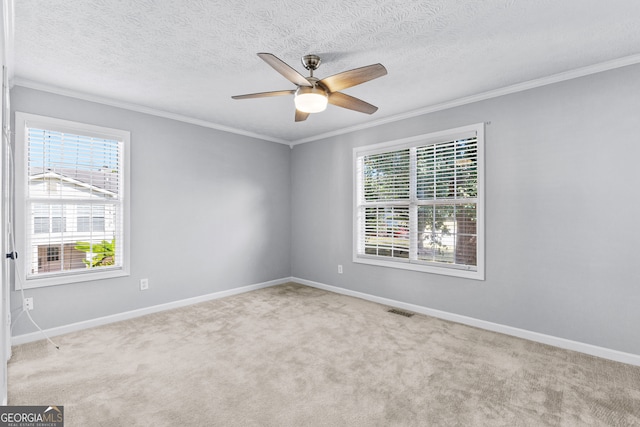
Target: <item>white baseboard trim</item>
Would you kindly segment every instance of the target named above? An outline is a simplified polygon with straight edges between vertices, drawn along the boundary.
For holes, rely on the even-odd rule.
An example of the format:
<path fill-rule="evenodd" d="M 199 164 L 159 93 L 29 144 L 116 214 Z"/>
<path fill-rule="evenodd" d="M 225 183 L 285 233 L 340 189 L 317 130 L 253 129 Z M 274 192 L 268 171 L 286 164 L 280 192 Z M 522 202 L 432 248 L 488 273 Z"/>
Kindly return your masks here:
<path fill-rule="evenodd" d="M 632 365 L 640 366 L 640 355 L 632 354 L 584 343 L 508 326 L 465 316 L 451 313 L 368 294 L 291 276 L 290 281 L 336 293 L 342 294 L 422 314 L 471 326 L 529 340 L 606 359 Z"/>
<path fill-rule="evenodd" d="M 183 307 L 203 302 L 248 292 L 289 282 L 294 282 L 309 286 L 390 306 L 483 329 L 529 340 L 610 360 L 633 365 L 640 366 L 640 355 L 632 354 L 526 330 L 412 304 L 334 286 L 295 277 L 288 277 L 213 293 L 107 316 L 44 330 L 47 336 L 53 337 L 81 330 L 113 323 L 167 310 Z M 41 332 L 34 332 L 11 337 L 12 346 L 41 340 L 44 338 Z"/>
<path fill-rule="evenodd" d="M 241 287 L 171 302 L 116 314 L 97 318 L 44 330 L 45 335 L 53 337 L 77 331 L 125 320 L 163 311 L 187 306 L 203 302 L 248 292 L 289 282 L 292 278 L 289 277 Z M 45 339 L 43 335 L 40 331 L 15 336 L 10 339 L 13 346 Z"/>

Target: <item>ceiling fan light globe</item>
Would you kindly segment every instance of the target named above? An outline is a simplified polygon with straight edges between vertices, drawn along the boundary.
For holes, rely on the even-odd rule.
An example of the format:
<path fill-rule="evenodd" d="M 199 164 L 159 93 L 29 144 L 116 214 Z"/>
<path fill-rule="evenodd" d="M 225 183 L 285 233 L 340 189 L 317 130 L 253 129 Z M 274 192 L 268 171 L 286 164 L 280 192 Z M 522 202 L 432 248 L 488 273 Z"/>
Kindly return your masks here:
<path fill-rule="evenodd" d="M 328 99 L 326 92 L 322 89 L 317 87 L 300 87 L 296 92 L 294 102 L 297 110 L 307 113 L 316 113 L 324 111 L 327 107 Z"/>

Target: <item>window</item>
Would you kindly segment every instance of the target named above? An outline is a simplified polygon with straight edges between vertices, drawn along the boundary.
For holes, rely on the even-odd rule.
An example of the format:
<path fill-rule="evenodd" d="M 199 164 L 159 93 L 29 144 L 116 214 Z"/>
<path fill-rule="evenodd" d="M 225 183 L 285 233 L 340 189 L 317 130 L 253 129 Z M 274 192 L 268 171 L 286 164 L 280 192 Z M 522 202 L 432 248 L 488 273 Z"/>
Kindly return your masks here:
<path fill-rule="evenodd" d="M 77 231 L 83 232 L 100 231 L 105 232 L 105 214 L 106 206 L 94 205 L 79 205 L 77 208 Z"/>
<path fill-rule="evenodd" d="M 478 279 L 484 280 L 483 166 L 484 126 L 480 124 L 354 149 L 354 231 L 354 262 Z"/>
<path fill-rule="evenodd" d="M 66 218 L 64 217 L 62 212 L 63 208 L 61 205 L 54 205 L 34 204 L 33 207 L 34 233 L 60 233 L 66 231 Z"/>
<path fill-rule="evenodd" d="M 60 259 L 60 247 L 56 246 L 50 246 L 46 248 L 47 250 L 47 261 L 59 261 Z"/>
<path fill-rule="evenodd" d="M 128 166 L 129 132 L 23 113 L 16 113 L 16 210 L 23 210 L 17 214 L 17 222 L 19 258 L 24 287 L 29 288 L 128 275 L 128 185 Z"/>

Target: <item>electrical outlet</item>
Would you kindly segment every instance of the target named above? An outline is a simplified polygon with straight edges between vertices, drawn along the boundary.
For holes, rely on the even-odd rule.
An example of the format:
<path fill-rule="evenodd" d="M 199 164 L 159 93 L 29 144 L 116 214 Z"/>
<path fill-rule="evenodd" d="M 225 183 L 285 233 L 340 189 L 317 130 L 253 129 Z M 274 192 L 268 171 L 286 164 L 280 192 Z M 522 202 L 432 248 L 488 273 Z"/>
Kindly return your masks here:
<path fill-rule="evenodd" d="M 140 280 L 140 290 L 147 290 L 149 287 L 149 279 L 145 278 Z"/>
<path fill-rule="evenodd" d="M 338 265 L 338 274 L 342 274 L 343 272 L 343 267 L 342 265 Z"/>
<path fill-rule="evenodd" d="M 34 306 L 34 304 L 33 297 L 27 297 L 29 298 L 25 298 L 23 302 L 23 308 L 26 310 L 33 310 Z"/>

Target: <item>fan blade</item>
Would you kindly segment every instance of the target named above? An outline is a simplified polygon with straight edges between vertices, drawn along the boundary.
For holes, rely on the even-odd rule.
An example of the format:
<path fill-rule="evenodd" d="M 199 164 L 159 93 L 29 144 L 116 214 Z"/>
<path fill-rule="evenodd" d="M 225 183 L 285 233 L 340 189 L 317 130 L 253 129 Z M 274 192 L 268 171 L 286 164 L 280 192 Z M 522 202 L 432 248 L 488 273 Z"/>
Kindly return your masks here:
<path fill-rule="evenodd" d="M 330 92 L 334 92 L 342 90 L 365 82 L 386 75 L 388 70 L 380 63 L 354 69 L 333 75 L 323 79 L 319 82 L 329 89 Z"/>
<path fill-rule="evenodd" d="M 282 75 L 297 86 L 304 86 L 311 87 L 312 85 L 306 78 L 291 67 L 283 61 L 278 58 L 272 54 L 268 53 L 258 53 L 257 55 L 270 65 L 273 68 Z"/>
<path fill-rule="evenodd" d="M 295 116 L 295 122 L 298 122 L 306 120 L 310 113 L 303 112 L 296 109 Z"/>
<path fill-rule="evenodd" d="M 378 107 L 377 107 L 359 99 L 343 93 L 339 92 L 333 92 L 329 94 L 328 102 L 333 105 L 352 110 L 368 114 L 372 114 L 378 110 Z"/>
<path fill-rule="evenodd" d="M 232 96 L 233 99 L 243 99 L 258 98 L 271 97 L 289 95 L 293 95 L 295 92 L 295 90 L 283 90 L 281 91 L 276 91 L 256 93 L 241 95 Z"/>

